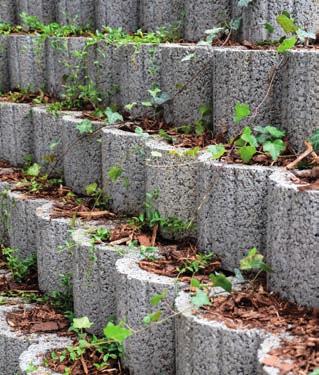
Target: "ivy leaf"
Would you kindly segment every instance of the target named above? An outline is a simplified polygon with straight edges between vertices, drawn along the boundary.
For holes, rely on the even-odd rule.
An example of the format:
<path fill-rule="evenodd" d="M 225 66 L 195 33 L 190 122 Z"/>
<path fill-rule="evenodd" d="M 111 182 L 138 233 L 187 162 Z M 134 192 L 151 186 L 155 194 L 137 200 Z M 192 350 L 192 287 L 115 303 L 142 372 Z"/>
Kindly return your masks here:
<path fill-rule="evenodd" d="M 264 262 L 264 256 L 258 252 L 257 248 L 255 247 L 248 251 L 248 253 L 240 262 L 240 270 L 248 271 L 253 270 L 261 270 L 266 272 L 270 272 L 271 268 Z"/>
<path fill-rule="evenodd" d="M 111 110 L 113 109 L 109 107 L 105 110 L 105 114 L 107 118 L 107 123 L 110 125 L 112 125 L 118 122 L 123 121 L 123 116 L 119 113 L 115 111 Z"/>
<path fill-rule="evenodd" d="M 270 23 L 268 22 L 264 24 L 264 27 L 266 30 L 267 31 L 271 34 L 274 33 L 275 29 L 273 25 Z"/>
<path fill-rule="evenodd" d="M 240 138 L 251 146 L 253 147 L 257 147 L 258 145 L 256 137 L 254 136 L 250 127 L 245 127 L 243 130 Z"/>
<path fill-rule="evenodd" d="M 39 164 L 35 163 L 33 164 L 29 167 L 27 169 L 25 173 L 26 173 L 26 175 L 33 177 L 38 177 L 40 173 L 41 167 Z"/>
<path fill-rule="evenodd" d="M 201 288 L 201 284 L 199 280 L 195 278 L 192 278 L 190 282 L 191 286 L 194 288 L 199 288 L 199 289 Z"/>
<path fill-rule="evenodd" d="M 315 151 L 319 151 L 319 129 L 317 129 L 312 135 L 309 140 L 310 140 L 311 143 Z"/>
<path fill-rule="evenodd" d="M 73 321 L 73 325 L 72 323 L 73 328 L 78 329 L 87 329 L 91 328 L 93 324 L 88 318 L 89 317 L 84 317 L 80 318 L 74 318 Z"/>
<path fill-rule="evenodd" d="M 156 311 L 156 312 L 146 315 L 143 319 L 144 324 L 148 324 L 147 325 L 152 323 L 155 322 L 159 321 L 161 317 L 161 311 Z"/>
<path fill-rule="evenodd" d="M 210 44 L 216 39 L 219 34 L 225 31 L 225 28 L 223 27 L 217 27 L 215 28 L 206 30 L 205 33 L 207 35 L 206 40 L 206 42 L 202 42 L 197 44 Z"/>
<path fill-rule="evenodd" d="M 89 196 L 93 195 L 97 190 L 98 187 L 97 183 L 92 183 L 88 185 L 87 185 L 85 189 L 86 194 Z"/>
<path fill-rule="evenodd" d="M 235 107 L 234 122 L 237 123 L 241 122 L 244 119 L 248 117 L 251 113 L 250 107 L 249 104 L 245 103 L 238 103 L 240 102 L 236 103 Z"/>
<path fill-rule="evenodd" d="M 271 155 L 273 161 L 276 161 L 281 154 L 286 148 L 286 146 L 283 140 L 279 139 L 277 139 L 273 141 L 268 141 L 264 143 L 263 148 L 263 150 Z"/>
<path fill-rule="evenodd" d="M 192 304 L 199 308 L 205 305 L 209 305 L 211 304 L 208 296 L 207 293 L 200 289 L 197 289 L 195 296 L 194 295 L 191 299 Z"/>
<path fill-rule="evenodd" d="M 76 129 L 79 130 L 80 134 L 89 134 L 93 132 L 94 128 L 93 129 L 93 124 L 90 120 L 86 119 L 80 122 L 80 123 L 76 125 Z"/>
<path fill-rule="evenodd" d="M 123 173 L 123 169 L 120 167 L 116 166 L 112 166 L 109 170 L 108 172 L 108 176 L 111 180 L 112 182 L 116 182 Z"/>
<path fill-rule="evenodd" d="M 161 301 L 167 297 L 168 291 L 169 290 L 165 289 L 161 292 L 163 293 L 153 295 L 150 300 L 150 304 L 153 306 L 157 306 Z"/>
<path fill-rule="evenodd" d="M 212 154 L 212 158 L 215 160 L 220 159 L 226 152 L 225 146 L 222 144 L 218 144 L 216 145 L 212 145 L 208 147 L 207 146 L 207 151 Z"/>
<path fill-rule="evenodd" d="M 133 103 L 129 103 L 124 106 L 124 109 L 128 110 L 126 111 L 131 111 L 136 105 L 137 107 L 137 102 L 131 102 Z"/>
<path fill-rule="evenodd" d="M 124 327 L 123 328 L 123 324 L 115 325 L 111 322 L 109 322 L 103 331 L 105 336 L 106 337 L 111 340 L 113 340 L 117 342 L 122 343 L 129 337 L 134 333 L 131 330 Z"/>
<path fill-rule="evenodd" d="M 164 92 L 162 92 L 162 93 L 154 98 L 153 99 L 155 104 L 159 106 L 164 104 L 170 100 L 171 98 L 169 94 Z"/>
<path fill-rule="evenodd" d="M 280 53 L 284 53 L 295 47 L 295 46 L 297 42 L 297 38 L 294 36 L 290 38 L 288 38 L 283 40 L 279 46 L 277 47 L 277 51 Z"/>
<path fill-rule="evenodd" d="M 257 151 L 255 147 L 251 146 L 242 146 L 244 147 L 240 147 L 239 152 L 240 157 L 244 163 L 246 163 L 250 162 L 254 155 L 255 155 Z"/>
<path fill-rule="evenodd" d="M 283 138 L 285 135 L 286 134 L 285 131 L 283 131 L 273 126 L 267 125 L 269 126 L 262 127 L 258 126 L 254 129 L 258 132 L 261 133 L 268 134 L 274 138 Z"/>
<path fill-rule="evenodd" d="M 284 31 L 285 33 L 290 34 L 288 33 L 293 33 L 297 31 L 299 27 L 295 24 L 294 20 L 289 17 L 289 16 L 285 14 L 280 14 L 282 15 L 277 16 L 276 20 L 277 22 L 281 27 Z"/>
<path fill-rule="evenodd" d="M 230 280 L 223 274 L 221 273 L 217 273 L 219 274 L 213 274 L 209 275 L 209 277 L 215 287 L 220 287 L 226 291 L 227 292 L 231 293 L 232 289 L 232 284 Z"/>

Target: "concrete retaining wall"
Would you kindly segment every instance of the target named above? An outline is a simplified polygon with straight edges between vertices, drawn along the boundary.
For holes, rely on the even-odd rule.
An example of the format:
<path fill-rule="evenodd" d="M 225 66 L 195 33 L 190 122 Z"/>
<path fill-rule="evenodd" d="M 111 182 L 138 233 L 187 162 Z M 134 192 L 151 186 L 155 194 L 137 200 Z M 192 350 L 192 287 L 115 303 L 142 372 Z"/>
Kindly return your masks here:
<path fill-rule="evenodd" d="M 318 293 L 319 285 L 319 281 L 317 276 L 319 264 L 319 249 L 318 245 L 319 227 L 319 192 L 314 190 L 303 192 L 298 191 L 298 186 L 291 181 L 292 174 L 287 172 L 277 172 L 270 176 L 269 194 L 268 201 L 268 228 L 267 245 L 268 261 L 274 271 L 269 274 L 269 285 L 270 289 L 293 302 L 312 307 L 319 307 L 319 298 Z"/>
<path fill-rule="evenodd" d="M 137 263 L 137 258 L 131 257 L 126 257 L 117 261 L 116 266 L 116 287 L 117 315 L 118 319 L 124 320 L 129 326 L 136 330 L 143 328 L 143 319 L 146 315 L 155 311 L 161 310 L 162 314 L 161 319 L 163 319 L 171 314 L 171 309 L 174 305 L 175 296 L 179 288 L 174 279 L 160 276 L 142 270 Z M 154 324 L 144 331 L 134 335 L 125 342 L 125 352 L 124 363 L 130 370 L 133 375 L 143 374 L 156 375 L 160 373 L 171 374 L 175 374 L 175 351 L 174 344 L 175 336 L 174 329 L 175 323 L 174 319 L 170 319 L 160 324 Z M 152 307 L 150 303 L 151 297 L 158 293 L 162 293 L 165 288 L 168 292 L 167 298 L 156 307 Z"/>
<path fill-rule="evenodd" d="M 8 196 L 10 189 L 11 185 L 9 183 L 5 182 L 0 182 L 0 219 L 1 217 L 0 224 L 0 242 L 3 246 L 8 244 L 8 236 L 9 216 L 10 212 L 9 211 L 8 200 Z"/>

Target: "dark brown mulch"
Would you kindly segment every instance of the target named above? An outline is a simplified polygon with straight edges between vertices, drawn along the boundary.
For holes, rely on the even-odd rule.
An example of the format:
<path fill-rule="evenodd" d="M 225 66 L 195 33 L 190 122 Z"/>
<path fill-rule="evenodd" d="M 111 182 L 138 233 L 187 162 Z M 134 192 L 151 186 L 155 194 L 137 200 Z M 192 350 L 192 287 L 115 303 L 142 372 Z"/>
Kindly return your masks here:
<path fill-rule="evenodd" d="M 85 353 L 81 358 L 74 361 L 70 360 L 69 356 L 61 363 L 58 361 L 53 360 L 50 354 L 47 355 L 46 360 L 48 364 L 48 367 L 58 373 L 64 374 L 67 367 L 70 371 L 71 369 L 70 375 L 100 375 L 104 374 L 113 375 L 128 375 L 128 372 L 122 369 L 120 362 L 116 360 L 111 360 L 108 366 L 102 369 L 97 369 L 94 365 L 94 363 L 103 363 L 103 354 L 99 353 L 93 349 L 88 349 Z M 60 357 L 64 350 L 59 350 L 55 352 L 57 357 Z"/>
<path fill-rule="evenodd" d="M 176 277 L 180 275 L 179 269 L 183 268 L 192 261 L 196 261 L 196 257 L 199 253 L 197 247 L 191 242 L 186 242 L 175 245 L 160 246 L 159 249 L 161 258 L 153 260 L 147 260 L 145 259 L 139 262 L 139 266 L 146 271 L 160 275 L 170 277 Z M 213 257 L 205 268 L 196 273 L 196 278 L 203 282 L 209 280 L 208 275 L 221 268 L 221 261 L 215 257 Z M 180 277 L 180 281 L 189 281 L 193 275 L 192 272 L 185 271 Z"/>
<path fill-rule="evenodd" d="M 0 293 L 13 292 L 20 292 L 24 291 L 33 292 L 38 292 L 37 272 L 34 272 L 26 278 L 26 280 L 22 283 L 18 283 L 13 280 L 10 276 L 6 275 L 0 275 Z"/>
<path fill-rule="evenodd" d="M 7 314 L 6 318 L 8 325 L 16 330 L 28 333 L 64 332 L 66 332 L 69 326 L 67 319 L 62 314 L 58 313 L 51 308 L 47 305 L 40 305 L 30 309 L 25 309 L 22 307 L 14 311 Z"/>
<path fill-rule="evenodd" d="M 310 371 L 318 367 L 319 361 L 319 312 L 314 309 L 308 309 L 286 301 L 282 299 L 277 295 L 268 293 L 261 285 L 257 288 L 246 287 L 241 291 L 233 292 L 231 295 L 215 297 L 212 301 L 212 305 L 203 307 L 198 313 L 203 317 L 210 320 L 222 321 L 228 327 L 232 329 L 245 328 L 257 328 L 265 330 L 272 333 L 279 333 L 286 332 L 297 338 L 289 343 L 284 343 L 283 347 L 272 352 L 270 356 L 279 357 L 275 360 L 270 358 L 268 365 L 272 360 L 272 365 L 277 365 L 281 361 L 280 357 L 286 357 L 293 360 L 293 367 L 287 368 L 287 363 L 284 363 L 283 374 L 292 369 L 294 374 L 302 375 L 307 374 L 304 370 Z"/>
<path fill-rule="evenodd" d="M 0 102 L 9 102 L 29 104 L 33 104 L 35 99 L 41 100 L 41 104 L 49 104 L 54 102 L 55 101 L 53 97 L 48 94 L 41 91 L 29 92 L 23 92 L 18 90 L 14 90 L 0 96 Z"/>
<path fill-rule="evenodd" d="M 0 160 L 0 168 L 9 168 L 10 167 L 10 163 L 4 160 Z"/>

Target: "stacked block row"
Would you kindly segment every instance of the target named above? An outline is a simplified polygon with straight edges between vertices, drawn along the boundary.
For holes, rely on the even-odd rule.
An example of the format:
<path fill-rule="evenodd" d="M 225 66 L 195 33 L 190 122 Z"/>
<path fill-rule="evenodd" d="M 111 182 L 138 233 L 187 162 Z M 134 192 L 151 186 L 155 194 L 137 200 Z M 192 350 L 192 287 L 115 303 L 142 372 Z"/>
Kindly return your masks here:
<path fill-rule="evenodd" d="M 214 110 L 208 119 L 216 133 L 227 129 L 229 137 L 237 134 L 241 127 L 233 122 L 233 113 L 236 102 L 249 103 L 255 115 L 249 120 L 252 125 L 274 124 L 287 131 L 288 137 L 293 147 L 299 151 L 303 146 L 303 142 L 318 126 L 319 109 L 318 86 L 319 54 L 317 50 L 296 50 L 282 56 L 272 50 L 250 50 L 239 48 L 219 48 L 170 44 L 136 46 L 132 45 L 110 45 L 100 42 L 92 46 L 88 46 L 89 38 L 71 38 L 59 39 L 49 38 L 45 43 L 39 42 L 35 36 L 13 35 L 1 37 L 0 70 L 0 84 L 3 91 L 19 88 L 33 90 L 42 89 L 55 96 L 65 95 L 65 87 L 75 87 L 90 82 L 94 83 L 99 91 L 104 94 L 104 105 L 112 103 L 122 107 L 130 103 L 137 103 L 133 116 L 141 115 L 147 110 L 140 103 L 150 98 L 148 90 L 156 85 L 171 98 L 163 107 L 165 121 L 177 125 L 192 124 L 200 118 L 199 109 L 200 105 L 206 105 Z M 193 58 L 184 60 L 188 55 Z"/>
<path fill-rule="evenodd" d="M 22 0 L 2 0 L 0 15 L 0 21 L 13 23 L 20 22 L 20 13 L 25 12 L 38 17 L 42 22 L 49 23 L 55 21 L 65 24 L 71 23 L 100 29 L 106 25 L 113 27 L 120 27 L 129 32 L 135 31 L 140 28 L 144 30 L 149 31 L 165 26 L 173 26 L 177 27 L 182 37 L 190 41 L 198 40 L 203 37 L 205 30 L 211 29 L 235 18 L 242 17 L 242 31 L 239 35 L 242 39 L 261 40 L 279 36 L 280 32 L 276 22 L 276 16 L 284 11 L 290 12 L 300 26 L 310 31 L 319 27 L 319 7 L 316 0 L 306 0 L 295 2 L 291 0 L 283 2 L 263 1 L 254 1 L 246 7 L 240 7 L 237 0 L 214 1 L 204 0 L 200 2 L 193 0 L 167 0 L 163 1 L 139 0 L 53 0 L 42 0 L 38 1 Z M 275 26 L 276 32 L 269 35 L 264 26 L 268 21 Z"/>

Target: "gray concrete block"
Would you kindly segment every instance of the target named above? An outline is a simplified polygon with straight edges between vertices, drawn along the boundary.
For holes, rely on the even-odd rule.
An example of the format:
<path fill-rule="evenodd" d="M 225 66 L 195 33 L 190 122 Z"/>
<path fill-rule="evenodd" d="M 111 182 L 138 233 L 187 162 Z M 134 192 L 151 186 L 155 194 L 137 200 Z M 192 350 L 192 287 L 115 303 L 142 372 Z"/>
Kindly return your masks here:
<path fill-rule="evenodd" d="M 164 106 L 164 114 L 166 121 L 175 125 L 193 124 L 200 116 L 198 112 L 200 105 L 207 105 L 212 108 L 212 100 L 213 92 L 212 83 L 213 61 L 213 51 L 210 47 L 205 47 L 178 45 L 173 44 L 169 45 L 164 44 L 160 46 L 160 50 L 162 58 L 162 75 L 160 88 L 171 96 L 172 100 Z M 186 61 L 181 60 L 190 54 L 194 54 L 193 59 Z M 176 96 L 174 95 L 187 83 L 187 87 L 183 92 Z"/>
<path fill-rule="evenodd" d="M 104 7 L 105 11 L 102 13 L 107 15 L 106 21 L 107 20 L 106 24 L 111 27 L 120 27 L 124 30 L 129 32 L 133 32 L 137 30 L 139 26 L 138 17 L 139 4 L 139 0 L 118 0 L 112 1 L 104 0 L 100 0 L 99 5 L 100 12 Z"/>
<path fill-rule="evenodd" d="M 277 169 L 259 166 L 250 166 L 227 164 L 206 160 L 201 164 L 198 183 L 198 207 L 200 206 L 198 214 L 198 233 L 199 249 L 206 251 L 212 251 L 222 257 L 224 267 L 231 270 L 239 265 L 240 260 L 250 248 L 257 247 L 259 251 L 265 254 L 266 245 L 267 202 L 268 176 Z"/>
<path fill-rule="evenodd" d="M 49 201 L 42 199 L 35 199 L 27 198 L 24 194 L 16 192 L 9 192 L 8 197 L 9 212 L 8 223 L 8 229 L 9 243 L 11 248 L 17 249 L 19 257 L 25 257 L 36 253 L 36 236 L 37 228 L 36 209 Z"/>
<path fill-rule="evenodd" d="M 63 159 L 62 130 L 62 119 L 60 114 L 56 115 L 47 111 L 47 107 L 32 107 L 32 116 L 34 139 L 34 158 L 37 163 L 41 164 L 44 170 L 62 176 L 63 174 Z"/>
<path fill-rule="evenodd" d="M 176 309 L 179 314 L 176 319 L 176 375 L 209 375 L 213 374 L 228 375 L 247 375 L 256 374 L 257 365 L 257 353 L 260 343 L 267 337 L 266 333 L 256 329 L 230 329 L 221 322 L 214 321 L 210 321 L 193 314 L 194 307 L 191 303 L 189 294 L 181 292 L 176 300 Z"/>
<path fill-rule="evenodd" d="M 297 185 L 290 180 L 292 176 L 291 172 L 277 172 L 270 176 L 271 185 L 269 185 L 267 239 L 267 260 L 273 270 L 269 275 L 269 288 L 273 291 L 278 293 L 283 297 L 293 302 L 312 307 L 319 307 L 319 281 L 317 276 L 319 264 L 319 249 L 318 245 L 319 227 L 319 212 L 318 208 L 319 200 L 319 192 L 314 190 L 312 191 L 300 192 Z"/>
<path fill-rule="evenodd" d="M 65 91 L 65 86 L 84 84 L 85 81 L 86 67 L 86 59 L 83 55 L 86 42 L 86 38 L 77 37 L 63 38 L 56 38 L 52 37 L 47 39 L 47 55 L 46 62 L 47 66 L 46 70 L 47 84 L 47 88 L 50 94 L 57 96 L 61 96 Z"/>
<path fill-rule="evenodd" d="M 15 7 L 14 0 L 1 0 L 0 15 L 0 22 L 3 23 L 11 23 L 11 24 L 15 23 Z"/>
<path fill-rule="evenodd" d="M 51 218 L 52 208 L 52 202 L 39 207 L 36 211 L 36 246 L 39 289 L 44 293 L 48 293 L 56 291 L 65 291 L 65 286 L 63 286 L 61 282 L 64 275 L 72 275 L 73 249 L 71 246 L 71 232 L 77 224 L 75 221 L 74 225 L 71 219 L 59 218 L 55 219 Z"/>
<path fill-rule="evenodd" d="M 19 16 L 23 11 L 29 15 L 35 16 L 42 22 L 46 24 L 53 22 L 55 18 L 55 1 L 49 0 L 16 0 L 16 11 L 18 22 L 22 22 Z"/>
<path fill-rule="evenodd" d="M 319 67 L 319 54 L 314 51 L 307 51 L 297 50 L 290 52 L 287 66 L 283 74 L 283 78 L 282 107 L 281 111 L 282 117 L 281 121 L 282 128 L 286 130 L 289 142 L 298 153 L 304 149 L 304 141 L 310 137 L 319 126 L 319 79 L 318 75 Z"/>
<path fill-rule="evenodd" d="M 19 374 L 24 375 L 30 374 L 35 375 L 59 375 L 59 374 L 45 367 L 43 360 L 46 354 L 55 350 L 58 350 L 72 345 L 72 341 L 70 338 L 57 336 L 57 335 L 52 334 L 50 335 L 40 335 L 38 342 L 31 345 L 20 355 L 19 360 Z M 35 370 L 31 372 L 28 368 L 31 364 L 34 366 Z"/>
<path fill-rule="evenodd" d="M 45 88 L 45 44 L 39 37 L 26 35 L 11 35 L 9 45 L 9 61 L 10 85 L 11 89 L 25 89 L 30 91 L 34 91 Z"/>
<path fill-rule="evenodd" d="M 127 247 L 119 247 L 109 246 L 105 244 L 98 245 L 94 245 L 87 230 L 81 229 L 73 233 L 73 240 L 75 241 L 73 271 L 73 288 L 74 310 L 77 317 L 87 316 L 94 325 L 89 331 L 95 334 L 101 334 L 108 321 L 116 319 L 115 266 L 116 261 L 122 257 L 127 251 Z M 110 224 L 105 228 L 111 228 L 115 225 Z"/>
<path fill-rule="evenodd" d="M 171 310 L 169 306 L 173 307 L 176 294 L 179 288 L 175 279 L 156 275 L 142 270 L 138 265 L 137 258 L 131 257 L 126 257 L 117 261 L 116 266 L 116 287 L 117 309 L 117 319 L 125 321 L 134 330 L 143 328 L 143 318 L 148 314 L 160 310 L 162 319 L 171 315 Z M 134 335 L 125 342 L 125 348 L 124 365 L 130 369 L 130 373 L 134 375 L 157 375 L 161 373 L 168 375 L 175 374 L 175 349 L 174 345 L 175 339 L 175 322 L 173 318 L 159 324 L 154 324 L 144 331 Z M 150 302 L 151 297 L 155 294 L 162 293 L 165 288 L 168 292 L 167 298 L 158 305 L 160 306 L 152 307 Z"/>
<path fill-rule="evenodd" d="M 7 102 L 0 102 L 0 132 L 2 141 L 1 144 L 0 157 L 8 161 L 15 166 L 24 164 L 24 157 L 28 155 L 33 155 L 33 128 L 31 112 L 31 107 L 27 104 L 19 104 Z"/>
<path fill-rule="evenodd" d="M 71 187 L 76 193 L 84 193 L 87 186 L 92 183 L 97 182 L 100 186 L 101 182 L 102 161 L 101 160 L 101 141 L 100 143 L 101 131 L 91 135 L 80 134 L 79 130 L 75 126 L 84 120 L 80 118 L 76 118 L 76 115 L 70 116 L 63 116 L 62 124 L 63 126 L 62 132 L 64 176 L 66 185 Z M 95 129 L 102 128 L 106 124 L 99 122 L 94 123 Z"/>
<path fill-rule="evenodd" d="M 130 214 L 137 214 L 143 210 L 143 206 L 145 199 L 145 181 L 146 177 L 145 170 L 145 140 L 136 134 L 116 129 L 105 128 L 102 133 L 102 171 L 103 189 L 111 198 L 110 204 L 112 209 L 116 212 Z M 108 173 L 112 167 L 117 167 L 121 169 L 122 173 L 118 180 L 113 182 L 108 175 Z"/>
<path fill-rule="evenodd" d="M 9 183 L 0 181 L 0 219 L 1 217 L 0 224 L 0 244 L 4 245 L 8 245 L 8 235 L 9 219 L 10 209 L 8 201 L 8 196 L 11 186 Z"/>
<path fill-rule="evenodd" d="M 5 92 L 9 90 L 10 86 L 9 69 L 9 61 L 8 57 L 9 51 L 9 37 L 4 35 L 0 35 L 0 90 L 1 92 Z"/>
<path fill-rule="evenodd" d="M 188 156 L 184 154 L 187 149 L 178 149 L 163 142 L 153 141 L 148 141 L 146 151 L 146 193 L 154 193 L 158 197 L 153 201 L 154 206 L 163 218 L 175 218 L 196 224 L 197 214 L 197 183 L 199 167 L 200 163 L 197 157 Z M 162 233 L 170 237 L 178 237 L 193 233 L 190 230 L 184 233 Z"/>
<path fill-rule="evenodd" d="M 107 25 L 107 4 L 108 0 L 96 0 L 95 5 L 95 22 L 97 29 L 101 30 L 102 29 Z"/>
<path fill-rule="evenodd" d="M 186 40 L 195 41 L 200 40 L 205 38 L 205 31 L 221 25 L 223 23 L 231 18 L 231 9 L 229 1 L 219 0 L 215 1 L 205 0 L 189 0 L 185 2 L 185 25 L 184 36 Z"/>
<path fill-rule="evenodd" d="M 56 17 L 58 22 L 64 24 L 76 24 L 80 26 L 88 26 L 92 28 L 95 26 L 95 0 L 56 0 Z"/>
<path fill-rule="evenodd" d="M 230 48 L 214 48 L 214 66 L 213 81 L 214 91 L 213 100 L 214 106 L 213 111 L 214 129 L 218 132 L 227 129 L 229 137 L 237 135 L 246 124 L 255 125 L 264 125 L 268 124 L 277 125 L 280 123 L 281 95 L 280 90 L 281 84 L 279 76 L 270 93 L 258 113 L 256 117 L 247 119 L 239 124 L 235 124 L 233 120 L 235 106 L 237 102 L 250 104 L 252 113 L 261 102 L 267 92 L 273 67 L 280 61 L 280 56 L 274 51 L 262 51 L 246 50 Z"/>
<path fill-rule="evenodd" d="M 273 367 L 267 366 L 262 363 L 263 361 L 268 355 L 271 351 L 280 347 L 281 337 L 271 336 L 263 341 L 261 344 L 259 349 L 257 353 L 258 361 L 258 372 L 257 370 L 258 375 L 280 375 L 280 370 Z"/>
<path fill-rule="evenodd" d="M 144 30 L 148 30 L 149 31 L 158 29 L 161 27 L 166 26 L 177 25 L 178 22 L 182 26 L 184 7 L 184 0 L 155 0 L 151 1 L 147 0 L 141 0 L 139 5 L 140 11 L 139 16 L 140 22 L 139 26 Z"/>

